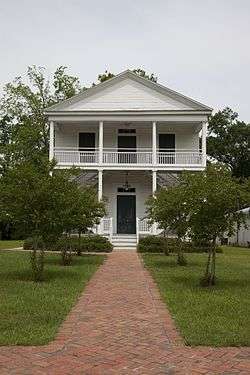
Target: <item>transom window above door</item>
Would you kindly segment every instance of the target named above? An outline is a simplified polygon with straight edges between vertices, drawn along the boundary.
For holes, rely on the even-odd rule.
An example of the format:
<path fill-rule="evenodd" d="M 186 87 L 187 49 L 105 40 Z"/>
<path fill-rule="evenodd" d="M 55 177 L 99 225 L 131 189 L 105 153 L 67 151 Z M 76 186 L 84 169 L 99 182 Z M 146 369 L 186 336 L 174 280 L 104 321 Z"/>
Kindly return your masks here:
<path fill-rule="evenodd" d="M 135 134 L 136 133 L 136 129 L 118 129 L 118 133 L 121 134 Z"/>

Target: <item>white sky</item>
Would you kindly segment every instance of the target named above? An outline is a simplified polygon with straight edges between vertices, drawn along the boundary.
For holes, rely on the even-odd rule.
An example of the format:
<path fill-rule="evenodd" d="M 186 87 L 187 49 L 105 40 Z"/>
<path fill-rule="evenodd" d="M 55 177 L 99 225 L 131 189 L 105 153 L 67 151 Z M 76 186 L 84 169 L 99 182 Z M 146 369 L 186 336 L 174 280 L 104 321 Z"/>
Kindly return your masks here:
<path fill-rule="evenodd" d="M 227 105 L 238 112 L 242 120 L 250 123 L 250 0 L 102 0 L 69 0 L 65 1 L 53 0 L 0 0 L 0 45 L 1 49 L 0 70 L 0 86 L 16 77 L 24 74 L 28 65 L 46 66 L 51 74 L 58 65 L 68 65 L 70 73 L 79 76 L 82 85 L 88 85 L 97 80 L 97 75 L 107 69 L 117 74 L 128 68 L 142 67 L 158 76 L 158 82 L 211 106 L 217 110 Z"/>

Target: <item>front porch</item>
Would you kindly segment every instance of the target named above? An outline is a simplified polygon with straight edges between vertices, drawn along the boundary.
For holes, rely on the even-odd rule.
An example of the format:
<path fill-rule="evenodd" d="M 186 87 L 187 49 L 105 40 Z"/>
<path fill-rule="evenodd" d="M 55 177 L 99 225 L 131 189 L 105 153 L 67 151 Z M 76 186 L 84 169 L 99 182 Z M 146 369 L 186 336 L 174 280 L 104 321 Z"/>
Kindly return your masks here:
<path fill-rule="evenodd" d="M 98 192 L 99 199 L 104 201 L 106 206 L 107 214 L 101 221 L 99 225 L 91 229 L 96 233 L 106 236 L 114 246 L 122 241 L 128 244 L 133 242 L 134 248 L 138 242 L 141 235 L 157 234 L 159 231 L 155 225 L 150 225 L 146 216 L 146 200 L 160 187 L 171 185 L 177 181 L 177 174 L 172 174 L 164 172 L 150 171 L 126 171 L 117 171 L 95 170 L 83 172 L 78 178 L 78 184 L 95 186 Z"/>

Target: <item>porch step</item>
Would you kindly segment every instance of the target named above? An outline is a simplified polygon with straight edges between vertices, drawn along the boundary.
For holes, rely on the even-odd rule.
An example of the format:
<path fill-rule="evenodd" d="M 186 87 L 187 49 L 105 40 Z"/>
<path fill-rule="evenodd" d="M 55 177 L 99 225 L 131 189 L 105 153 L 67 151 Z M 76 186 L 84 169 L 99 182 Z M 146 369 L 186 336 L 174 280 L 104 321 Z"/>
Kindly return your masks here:
<path fill-rule="evenodd" d="M 112 244 L 114 248 L 114 250 L 122 250 L 127 249 L 136 250 L 136 244 L 137 246 L 136 239 L 136 235 L 120 235 L 114 234 L 112 237 Z"/>

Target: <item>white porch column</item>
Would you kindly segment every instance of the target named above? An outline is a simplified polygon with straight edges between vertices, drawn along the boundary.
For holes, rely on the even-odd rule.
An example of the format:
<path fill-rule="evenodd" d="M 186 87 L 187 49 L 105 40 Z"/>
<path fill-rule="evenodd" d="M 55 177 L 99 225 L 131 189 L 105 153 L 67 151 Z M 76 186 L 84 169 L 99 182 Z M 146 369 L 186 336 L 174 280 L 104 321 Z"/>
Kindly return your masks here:
<path fill-rule="evenodd" d="M 153 165 L 156 165 L 157 160 L 157 156 L 156 152 L 157 146 L 156 129 L 156 122 L 153 122 L 152 125 L 152 159 Z"/>
<path fill-rule="evenodd" d="M 206 142 L 207 126 L 207 122 L 203 122 L 202 125 L 202 164 L 205 168 L 206 164 Z"/>
<path fill-rule="evenodd" d="M 98 200 L 100 201 L 102 200 L 103 192 L 103 172 L 104 171 L 100 170 L 98 172 Z"/>
<path fill-rule="evenodd" d="M 100 202 L 102 200 L 103 190 L 103 172 L 102 170 L 98 170 L 98 201 Z M 103 230 L 103 223 L 101 219 L 99 226 L 98 224 L 97 228 L 97 232 L 98 234 L 102 234 Z"/>
<path fill-rule="evenodd" d="M 54 122 L 52 121 L 50 121 L 49 130 L 50 137 L 49 142 L 49 160 L 51 161 L 53 159 L 54 155 Z"/>
<path fill-rule="evenodd" d="M 158 171 L 154 170 L 152 172 L 152 194 L 154 194 L 156 192 L 157 188 L 157 172 Z"/>
<path fill-rule="evenodd" d="M 99 151 L 98 149 L 99 153 L 99 164 L 102 164 L 103 160 L 103 121 L 100 121 L 99 124 Z"/>
<path fill-rule="evenodd" d="M 157 172 L 158 171 L 154 170 L 152 172 L 152 193 L 154 196 L 155 191 L 156 193 L 157 187 Z M 152 228 L 152 234 L 155 235 L 156 233 L 156 223 L 153 223 Z"/>

